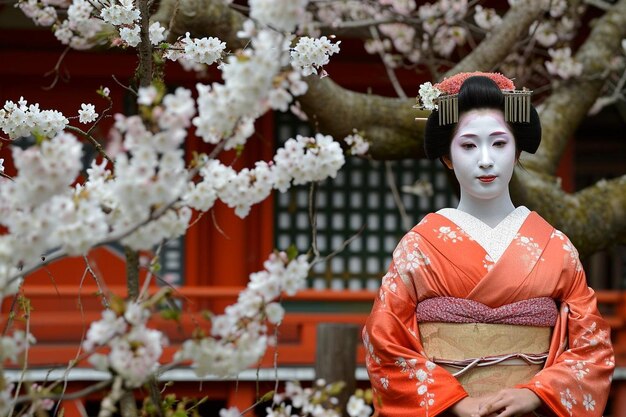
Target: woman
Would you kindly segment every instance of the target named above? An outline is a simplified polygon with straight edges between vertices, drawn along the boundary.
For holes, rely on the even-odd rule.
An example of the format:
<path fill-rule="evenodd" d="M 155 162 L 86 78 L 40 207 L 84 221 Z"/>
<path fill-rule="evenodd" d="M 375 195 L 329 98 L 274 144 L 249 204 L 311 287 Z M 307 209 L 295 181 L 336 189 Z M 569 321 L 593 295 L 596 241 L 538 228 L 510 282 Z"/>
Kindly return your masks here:
<path fill-rule="evenodd" d="M 588 286 L 576 250 L 565 235 L 551 226 L 537 214 L 522 206 L 515 208 L 510 198 L 508 186 L 521 151 L 534 153 L 539 145 L 541 130 L 538 115 L 529 100 L 529 91 L 514 91 L 513 82 L 498 74 L 468 73 L 455 76 L 439 84 L 438 109 L 433 111 L 428 119 L 425 132 L 425 147 L 428 158 L 440 158 L 454 173 L 460 184 L 460 201 L 457 209 L 444 209 L 428 215 L 403 237 L 393 254 L 393 258 L 363 332 L 367 368 L 375 395 L 374 404 L 380 416 L 506 416 L 539 415 L 566 417 L 573 416 L 600 416 L 606 405 L 614 363 L 609 327 L 598 312 L 594 293 Z"/>

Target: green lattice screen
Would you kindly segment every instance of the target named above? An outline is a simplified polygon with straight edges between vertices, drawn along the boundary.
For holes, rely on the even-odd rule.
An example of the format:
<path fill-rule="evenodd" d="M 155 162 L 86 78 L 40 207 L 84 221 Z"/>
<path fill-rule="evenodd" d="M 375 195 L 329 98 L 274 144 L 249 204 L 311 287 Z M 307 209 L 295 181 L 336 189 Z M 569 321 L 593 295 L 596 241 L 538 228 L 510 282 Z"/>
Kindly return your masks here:
<path fill-rule="evenodd" d="M 314 288 L 376 289 L 391 260 L 391 254 L 397 243 L 407 230 L 426 214 L 443 207 L 456 206 L 456 198 L 448 184 L 446 173 L 440 163 L 423 160 L 405 160 L 392 162 L 392 170 L 399 190 L 405 185 L 413 185 L 417 179 L 430 181 L 433 186 L 433 196 L 425 198 L 399 191 L 411 223 L 407 228 L 403 227 L 400 214 L 387 184 L 384 163 L 352 157 L 348 157 L 345 165 L 334 180 L 330 179 L 320 184 L 317 199 L 318 247 L 322 255 L 332 252 L 353 235 L 365 224 L 365 231 L 343 251 L 328 262 L 316 264 L 310 278 L 309 285 Z M 283 250 L 293 243 L 301 253 L 309 249 L 311 241 L 311 231 L 308 213 L 309 186 L 296 186 L 284 193 L 276 192 L 275 205 L 275 246 Z M 290 114 L 277 114 L 276 118 L 279 145 L 298 134 L 309 136 L 313 133 L 308 124 L 300 121 Z"/>

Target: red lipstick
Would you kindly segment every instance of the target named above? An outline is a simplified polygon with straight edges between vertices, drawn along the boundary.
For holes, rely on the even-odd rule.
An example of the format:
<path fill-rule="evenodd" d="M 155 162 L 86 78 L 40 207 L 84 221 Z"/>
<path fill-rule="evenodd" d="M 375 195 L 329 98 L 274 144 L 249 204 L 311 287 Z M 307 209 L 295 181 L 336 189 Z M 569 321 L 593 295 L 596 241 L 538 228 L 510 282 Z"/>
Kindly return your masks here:
<path fill-rule="evenodd" d="M 495 180 L 496 178 L 496 176 L 480 176 L 482 177 L 478 177 L 478 178 L 481 182 L 488 183 L 489 183 Z"/>

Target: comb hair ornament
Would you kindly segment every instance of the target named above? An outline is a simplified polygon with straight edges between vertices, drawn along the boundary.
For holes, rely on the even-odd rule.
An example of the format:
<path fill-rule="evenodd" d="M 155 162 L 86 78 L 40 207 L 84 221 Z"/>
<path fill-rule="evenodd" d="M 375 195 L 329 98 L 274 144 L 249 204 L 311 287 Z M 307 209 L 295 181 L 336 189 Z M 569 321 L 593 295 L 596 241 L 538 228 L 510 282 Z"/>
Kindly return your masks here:
<path fill-rule="evenodd" d="M 513 81 L 499 73 L 477 72 L 460 73 L 445 79 L 441 82 L 434 85 L 429 82 L 424 83 L 420 87 L 415 108 L 431 110 L 438 110 L 439 120 L 439 125 L 445 125 L 457 123 L 459 118 L 458 103 L 458 94 L 464 81 L 473 76 L 484 76 L 494 81 L 504 95 L 504 117 L 507 122 L 522 123 L 529 123 L 531 111 L 531 97 L 532 91 L 525 88 L 521 90 L 516 90 Z"/>

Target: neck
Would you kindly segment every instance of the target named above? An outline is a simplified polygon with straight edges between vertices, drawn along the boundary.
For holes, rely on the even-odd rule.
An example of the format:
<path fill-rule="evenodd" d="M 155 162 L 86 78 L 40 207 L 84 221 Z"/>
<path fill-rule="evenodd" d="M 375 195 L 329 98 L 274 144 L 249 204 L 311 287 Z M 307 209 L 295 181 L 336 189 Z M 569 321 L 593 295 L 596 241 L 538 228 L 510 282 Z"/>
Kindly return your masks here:
<path fill-rule="evenodd" d="M 488 200 L 476 198 L 466 193 L 461 190 L 461 197 L 457 209 L 473 216 L 493 228 L 499 224 L 504 219 L 515 209 L 508 192 L 504 193 L 496 198 Z"/>

